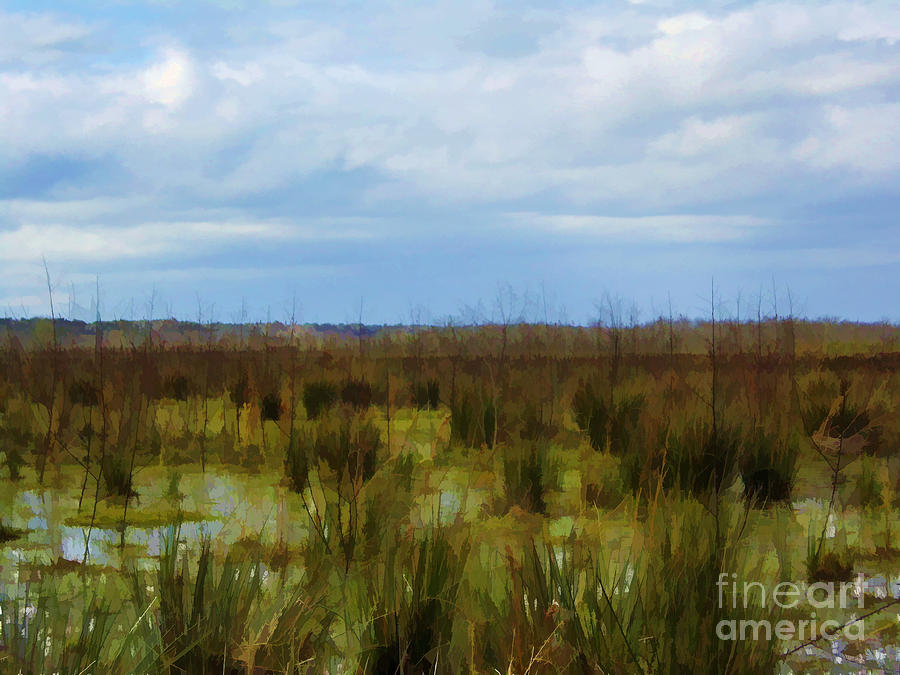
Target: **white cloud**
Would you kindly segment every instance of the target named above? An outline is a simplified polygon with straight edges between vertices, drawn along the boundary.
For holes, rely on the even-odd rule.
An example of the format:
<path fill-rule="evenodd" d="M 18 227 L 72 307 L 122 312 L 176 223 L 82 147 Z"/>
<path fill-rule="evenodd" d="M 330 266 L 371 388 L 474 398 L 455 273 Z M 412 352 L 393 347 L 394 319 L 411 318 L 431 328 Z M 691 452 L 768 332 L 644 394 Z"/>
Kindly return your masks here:
<path fill-rule="evenodd" d="M 864 106 L 829 106 L 825 109 L 822 121 L 812 133 L 795 147 L 794 157 L 814 167 L 825 169 L 845 168 L 862 175 L 892 175 L 900 169 L 900 102 Z"/>
<path fill-rule="evenodd" d="M 651 149 L 662 154 L 689 157 L 735 149 L 734 144 L 748 138 L 756 131 L 753 127 L 756 120 L 753 116 L 746 115 L 742 116 L 727 116 L 708 120 L 692 117 L 684 121 L 678 130 L 665 134 L 650 144 Z"/>
<path fill-rule="evenodd" d="M 150 222 L 121 227 L 51 224 L 23 224 L 13 229 L 0 231 L 0 261 L 14 261 L 23 262 L 39 260 L 43 257 L 56 262 L 98 262 L 137 258 L 154 258 L 164 255 L 210 252 L 227 245 L 241 245 L 285 241 L 312 241 L 368 238 L 371 233 L 349 227 L 333 227 L 342 224 L 339 219 L 334 222 L 327 220 L 319 223 L 293 224 L 282 222 L 190 221 L 166 222 Z"/>
<path fill-rule="evenodd" d="M 16 13 L 0 11 L 0 64 L 7 62 L 18 62 L 33 65 L 40 65 L 63 58 L 67 47 L 84 39 L 92 33 L 91 28 L 79 21 L 66 20 L 50 14 L 34 13 Z"/>
<path fill-rule="evenodd" d="M 644 204 L 656 212 L 679 212 L 734 199 L 765 199 L 774 185 L 798 203 L 808 198 L 803 187 L 818 180 L 841 180 L 828 172 L 841 166 L 878 178 L 898 170 L 893 155 L 880 150 L 895 147 L 897 108 L 888 101 L 900 81 L 900 13 L 894 5 L 875 1 L 816 4 L 787 1 L 680 14 L 658 7 L 535 10 L 533 14 L 540 31 L 529 49 L 500 57 L 461 44 L 461 37 L 504 24 L 497 8 L 473 1 L 470 14 L 446 3 L 363 15 L 335 13 L 301 21 L 279 22 L 263 13 L 255 23 L 241 18 L 221 27 L 222 40 L 213 47 L 193 43 L 173 25 L 169 36 L 150 35 L 135 47 L 141 58 L 103 59 L 71 67 L 56 61 L 34 68 L 20 58 L 0 63 L 0 146 L 12 163 L 38 155 L 102 158 L 114 163 L 148 201 L 173 195 L 196 206 L 226 203 L 289 187 L 317 174 L 364 170 L 369 177 L 349 195 L 370 211 L 399 203 L 467 206 L 542 196 L 560 205 Z M 7 29 L 29 35 L 2 53 L 21 56 L 71 43 L 98 29 L 44 15 L 5 15 Z M 89 200 L 103 196 L 109 187 L 102 183 L 51 196 Z M 100 222 L 112 228 L 111 214 Z"/>
<path fill-rule="evenodd" d="M 613 217 L 592 215 L 513 213 L 508 215 L 509 222 L 516 226 L 524 225 L 562 234 L 584 234 L 605 239 L 646 242 L 651 241 L 680 243 L 695 242 L 718 242 L 738 240 L 752 236 L 759 228 L 770 227 L 774 224 L 767 219 L 743 215 L 725 216 L 697 215 L 693 214 L 633 217 Z"/>
<path fill-rule="evenodd" d="M 187 99 L 191 95 L 194 84 L 193 63 L 185 51 L 170 48 L 165 51 L 161 60 L 148 67 L 143 73 L 141 79 L 146 90 L 148 99 L 153 102 L 159 103 L 167 107 L 176 107 Z"/>

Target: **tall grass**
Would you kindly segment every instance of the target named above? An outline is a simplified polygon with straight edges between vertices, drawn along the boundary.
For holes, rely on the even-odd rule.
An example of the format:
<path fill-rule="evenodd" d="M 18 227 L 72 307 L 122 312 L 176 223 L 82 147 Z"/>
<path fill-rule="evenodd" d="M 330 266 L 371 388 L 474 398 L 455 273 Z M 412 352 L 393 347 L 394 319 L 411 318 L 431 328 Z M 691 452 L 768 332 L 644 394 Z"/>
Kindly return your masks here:
<path fill-rule="evenodd" d="M 414 541 L 398 541 L 390 545 L 383 560 L 376 563 L 368 582 L 369 592 L 374 601 L 364 660 L 372 673 L 414 673 L 447 672 L 448 656 L 454 621 L 458 618 L 457 597 L 469 552 L 469 542 L 440 527 L 427 528 Z"/>

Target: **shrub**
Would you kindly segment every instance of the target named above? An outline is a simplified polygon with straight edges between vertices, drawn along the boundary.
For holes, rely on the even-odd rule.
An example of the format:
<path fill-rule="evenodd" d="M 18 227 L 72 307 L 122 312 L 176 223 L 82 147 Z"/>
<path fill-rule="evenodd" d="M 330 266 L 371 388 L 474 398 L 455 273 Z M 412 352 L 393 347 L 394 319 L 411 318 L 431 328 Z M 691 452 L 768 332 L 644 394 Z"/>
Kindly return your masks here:
<path fill-rule="evenodd" d="M 263 397 L 260 404 L 260 411 L 261 419 L 265 421 L 279 421 L 281 414 L 281 396 L 276 392 L 270 392 Z"/>
<path fill-rule="evenodd" d="M 308 484 L 309 454 L 310 449 L 314 447 L 314 439 L 310 439 L 302 429 L 288 443 L 285 453 L 285 472 L 291 490 L 297 493 L 302 492 Z"/>
<path fill-rule="evenodd" d="M 432 378 L 423 383 L 418 381 L 413 388 L 413 401 L 417 409 L 429 409 L 434 410 L 438 408 L 440 403 L 440 386 L 439 382 L 436 378 Z"/>
<path fill-rule="evenodd" d="M 807 559 L 807 573 L 808 579 L 811 583 L 820 582 L 833 582 L 850 581 L 853 577 L 851 565 L 845 562 L 833 551 L 821 553 L 811 549 Z"/>
<path fill-rule="evenodd" d="M 608 455 L 595 455 L 592 462 L 584 468 L 584 482 L 583 495 L 586 506 L 608 509 L 614 508 L 620 504 L 626 495 L 626 488 L 622 464 L 626 458 L 619 459 Z"/>
<path fill-rule="evenodd" d="M 361 410 L 367 409 L 371 405 L 372 399 L 372 387 L 366 380 L 360 379 L 348 379 L 344 384 L 341 390 L 340 397 L 343 403 L 351 406 L 356 409 Z"/>
<path fill-rule="evenodd" d="M 376 471 L 378 453 L 382 444 L 380 431 L 371 419 L 359 419 L 351 414 L 320 419 L 314 430 L 298 432 L 294 441 L 288 445 L 285 462 L 286 474 L 293 490 L 298 493 L 307 485 L 309 465 L 321 458 L 338 477 L 343 476 L 353 480 L 357 478 L 368 481 Z"/>
<path fill-rule="evenodd" d="M 578 428 L 587 433 L 591 447 L 598 451 L 606 448 L 607 438 L 607 429 L 609 418 L 608 406 L 602 396 L 598 394 L 590 383 L 582 383 L 576 392 L 573 399 L 573 407 Z"/>
<path fill-rule="evenodd" d="M 666 449 L 667 455 L 664 484 L 671 486 L 677 485 L 684 492 L 697 496 L 708 493 L 718 488 L 727 488 L 736 477 L 740 453 L 741 442 L 738 429 L 720 428 L 714 433 L 710 423 L 696 421 L 679 432 L 670 432 Z"/>
<path fill-rule="evenodd" d="M 503 448 L 502 459 L 507 508 L 517 505 L 526 510 L 536 513 L 546 513 L 545 493 L 548 476 L 552 469 L 549 463 L 548 448 L 544 445 L 531 444 Z"/>
<path fill-rule="evenodd" d="M 832 403 L 837 395 L 838 390 L 836 386 L 821 377 L 812 381 L 808 386 L 805 392 L 805 402 L 801 404 L 800 410 L 805 433 L 809 436 L 814 435 L 828 417 Z"/>
<path fill-rule="evenodd" d="M 628 452 L 633 437 L 638 428 L 641 414 L 646 403 L 643 395 L 626 396 L 615 402 L 611 407 L 590 383 L 582 383 L 573 399 L 573 408 L 577 424 L 581 430 L 587 433 L 591 447 L 597 450 L 605 450 L 608 444 L 610 449 L 614 454 L 623 455 Z"/>
<path fill-rule="evenodd" d="M 544 420 L 543 408 L 528 400 L 524 406 L 524 410 L 519 421 L 519 437 L 525 441 L 531 441 L 548 440 L 556 434 L 557 430 L 555 426 Z"/>
<path fill-rule="evenodd" d="M 861 432 L 868 426 L 870 421 L 868 413 L 865 409 L 861 409 L 850 403 L 846 403 L 837 410 L 828 420 L 826 431 L 827 435 L 833 438 L 843 437 L 847 438 Z"/>
<path fill-rule="evenodd" d="M 638 430 L 641 416 L 645 403 L 644 395 L 625 396 L 616 403 L 614 411 L 610 418 L 610 449 L 613 454 L 622 455 L 628 453 L 631 448 L 632 440 Z"/>
<path fill-rule="evenodd" d="M 883 486 L 877 475 L 878 463 L 867 458 L 864 458 L 861 464 L 859 476 L 857 476 L 854 494 L 855 500 L 861 507 L 869 509 L 881 506 L 883 502 Z"/>
<path fill-rule="evenodd" d="M 593 386 L 589 383 L 582 381 L 574 394 L 572 407 L 575 415 L 575 421 L 581 431 L 588 431 L 590 420 L 594 412 L 600 397 L 595 394 Z"/>
<path fill-rule="evenodd" d="M 493 448 L 495 442 L 497 430 L 497 410 L 493 398 L 488 398 L 483 402 L 482 413 L 482 421 L 484 444 L 489 448 Z"/>
<path fill-rule="evenodd" d="M 35 444 L 35 437 L 31 432 L 18 426 L 0 421 L 0 454 L 5 455 L 5 463 L 9 473 L 10 480 L 14 482 L 19 480 L 22 476 L 22 469 L 26 463 L 25 454 L 28 448 L 33 448 Z"/>
<path fill-rule="evenodd" d="M 79 379 L 72 382 L 69 388 L 69 400 L 74 405 L 81 405 L 87 407 L 97 405 L 98 399 L 99 398 L 97 388 L 90 381 L 83 379 Z"/>
<path fill-rule="evenodd" d="M 741 475 L 744 485 L 744 498 L 757 502 L 785 501 L 790 499 L 797 468 L 799 453 L 799 440 L 794 434 L 786 439 L 757 428 L 744 441 L 741 462 Z"/>
<path fill-rule="evenodd" d="M 451 435 L 452 440 L 466 446 L 470 447 L 475 444 L 476 420 L 475 406 L 472 395 L 467 392 L 461 395 L 457 400 L 451 402 L 451 415 L 450 419 Z"/>
<path fill-rule="evenodd" d="M 309 419 L 317 419 L 321 414 L 332 406 L 337 401 L 337 393 L 334 385 L 326 381 L 312 381 L 304 384 L 303 393 L 303 404 Z"/>
<path fill-rule="evenodd" d="M 19 538 L 28 533 L 23 530 L 17 529 L 0 522 L 0 543 L 5 543 Z"/>
<path fill-rule="evenodd" d="M 167 396 L 179 401 L 186 401 L 189 397 L 191 388 L 190 383 L 186 376 L 182 375 L 177 375 L 167 379 L 164 386 L 164 390 Z"/>
<path fill-rule="evenodd" d="M 241 408 L 250 401 L 250 388 L 249 379 L 246 374 L 242 374 L 235 383 L 230 392 L 230 399 L 237 408 Z"/>
<path fill-rule="evenodd" d="M 130 463 L 128 458 L 124 453 L 114 452 L 108 452 L 103 459 L 103 478 L 108 494 L 123 497 L 135 497 L 139 495 L 134 491 L 132 485 L 132 477 L 130 473 Z"/>

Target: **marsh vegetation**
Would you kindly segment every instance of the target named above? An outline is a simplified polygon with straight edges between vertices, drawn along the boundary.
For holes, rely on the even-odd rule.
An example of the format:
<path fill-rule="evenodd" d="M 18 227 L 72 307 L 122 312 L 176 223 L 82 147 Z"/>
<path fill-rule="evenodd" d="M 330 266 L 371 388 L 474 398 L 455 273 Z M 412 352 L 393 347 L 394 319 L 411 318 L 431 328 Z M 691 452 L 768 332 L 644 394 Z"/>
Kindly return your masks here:
<path fill-rule="evenodd" d="M 864 608 L 818 610 L 842 623 L 900 597 L 896 532 L 900 523 L 900 331 L 895 328 L 768 318 L 750 322 L 720 321 L 662 320 L 637 326 L 611 319 L 590 328 L 527 324 L 395 328 L 356 334 L 283 324 L 238 327 L 212 324 L 8 322 L 0 354 L 0 610 L 0 671 L 14 673 L 558 673 L 760 673 L 898 667 L 897 607 L 866 619 L 866 637 L 854 644 L 823 639 L 719 640 L 715 628 L 722 620 L 808 619 L 809 607 L 784 609 L 753 596 L 722 607 L 716 583 L 723 573 L 742 583 L 840 581 L 864 574 Z"/>

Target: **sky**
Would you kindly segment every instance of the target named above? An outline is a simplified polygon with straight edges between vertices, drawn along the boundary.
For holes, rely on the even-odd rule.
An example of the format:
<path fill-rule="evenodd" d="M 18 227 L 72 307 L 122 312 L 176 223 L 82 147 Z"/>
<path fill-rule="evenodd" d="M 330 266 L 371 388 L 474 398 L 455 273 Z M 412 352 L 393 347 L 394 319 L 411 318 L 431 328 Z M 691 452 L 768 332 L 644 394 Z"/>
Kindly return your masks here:
<path fill-rule="evenodd" d="M 675 2 L 671 1 L 548 2 L 279 0 L 54 2 L 7 0 L 0 5 L 0 314 L 22 317 L 49 313 L 45 261 L 57 315 L 92 319 L 99 287 L 102 318 L 178 318 L 226 321 L 296 318 L 307 322 L 438 323 L 450 316 L 493 322 L 506 317 L 584 323 L 600 318 L 605 298 L 616 298 L 642 321 L 669 311 L 697 318 L 709 314 L 711 294 L 721 314 L 744 317 L 762 311 L 866 321 L 900 321 L 900 5 L 890 1 Z"/>

